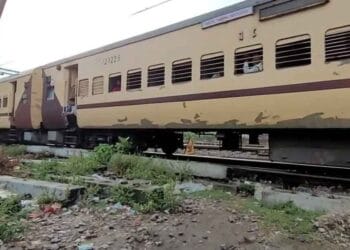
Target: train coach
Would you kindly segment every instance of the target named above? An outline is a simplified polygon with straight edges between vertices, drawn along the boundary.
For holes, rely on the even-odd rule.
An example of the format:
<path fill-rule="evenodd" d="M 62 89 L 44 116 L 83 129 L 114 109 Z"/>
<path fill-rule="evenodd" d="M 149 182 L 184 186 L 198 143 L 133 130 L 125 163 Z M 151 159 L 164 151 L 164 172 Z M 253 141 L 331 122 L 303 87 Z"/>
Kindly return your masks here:
<path fill-rule="evenodd" d="M 92 147 L 100 143 L 114 143 L 119 136 L 130 136 L 140 151 L 152 146 L 159 146 L 168 154 L 173 153 L 182 143 L 182 132 L 187 131 L 216 131 L 224 149 L 235 149 L 239 147 L 241 133 L 248 133 L 253 137 L 262 133 L 269 133 L 270 154 L 271 160 L 316 164 L 350 166 L 350 24 L 350 0 L 248 0 L 240 3 L 141 35 L 51 63 L 6 79 L 1 79 L 0 88 L 0 135 L 2 141 Z"/>

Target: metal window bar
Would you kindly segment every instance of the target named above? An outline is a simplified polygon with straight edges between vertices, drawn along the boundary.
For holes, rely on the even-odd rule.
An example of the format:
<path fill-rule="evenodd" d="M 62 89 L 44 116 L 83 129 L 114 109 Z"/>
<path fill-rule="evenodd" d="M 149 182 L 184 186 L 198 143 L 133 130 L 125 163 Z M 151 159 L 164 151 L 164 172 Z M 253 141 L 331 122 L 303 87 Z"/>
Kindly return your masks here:
<path fill-rule="evenodd" d="M 203 79 L 209 79 L 215 77 L 215 78 L 225 76 L 223 75 L 224 71 L 224 55 L 219 55 L 221 56 L 218 56 L 210 58 L 202 59 L 201 62 L 200 78 Z"/>
<path fill-rule="evenodd" d="M 325 39 L 327 44 L 331 44 L 344 41 L 344 40 L 347 41 L 350 39 L 350 33 L 349 35 L 343 36 L 341 36 L 337 38 L 327 39 L 327 38 Z"/>
<path fill-rule="evenodd" d="M 127 90 L 134 89 L 136 89 L 141 88 L 142 76 L 141 70 L 137 72 L 129 73 L 127 75 L 127 87 L 126 85 Z"/>
<path fill-rule="evenodd" d="M 182 62 L 177 62 L 173 63 L 172 70 L 172 83 L 176 83 L 192 81 L 192 61 L 186 61 Z"/>
<path fill-rule="evenodd" d="M 279 42 L 283 44 L 279 44 L 277 41 L 277 47 L 280 48 L 288 47 L 296 45 L 310 44 L 311 43 L 311 39 L 309 38 L 307 39 L 306 39 L 298 41 L 287 43 L 285 43 Z"/>
<path fill-rule="evenodd" d="M 344 36 L 348 36 L 350 35 L 350 31 L 344 31 L 346 32 L 342 32 L 331 34 L 326 34 L 326 39 L 332 39 Z"/>

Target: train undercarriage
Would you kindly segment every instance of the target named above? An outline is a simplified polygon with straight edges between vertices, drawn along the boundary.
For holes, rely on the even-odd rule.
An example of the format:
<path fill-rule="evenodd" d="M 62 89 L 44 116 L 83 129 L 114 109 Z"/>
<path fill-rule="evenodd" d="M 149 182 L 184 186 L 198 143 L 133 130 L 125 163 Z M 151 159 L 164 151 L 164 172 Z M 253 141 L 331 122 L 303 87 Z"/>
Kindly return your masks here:
<path fill-rule="evenodd" d="M 289 162 L 307 164 L 342 166 L 350 166 L 350 134 L 348 130 L 314 130 L 287 130 L 263 130 L 259 131 L 239 130 L 230 130 L 210 131 L 216 133 L 217 140 L 220 141 L 220 150 L 240 150 L 242 145 L 242 134 L 249 134 L 249 144 L 258 144 L 258 138 L 260 134 L 267 133 L 270 160 L 280 162 Z M 91 149 L 100 144 L 114 144 L 118 141 L 120 137 L 128 138 L 132 143 L 134 152 L 140 152 L 144 151 L 148 148 L 161 148 L 166 154 L 170 155 L 174 153 L 178 148 L 182 148 L 184 144 L 183 137 L 185 131 L 164 129 L 164 130 L 147 129 L 139 130 L 120 130 L 82 129 L 74 128 L 76 129 L 51 131 L 43 130 L 19 130 L 13 129 L 0 131 L 0 141 L 6 143 L 13 143 L 61 146 L 78 147 Z M 198 133 L 208 132 L 208 131 L 199 130 L 191 132 Z"/>

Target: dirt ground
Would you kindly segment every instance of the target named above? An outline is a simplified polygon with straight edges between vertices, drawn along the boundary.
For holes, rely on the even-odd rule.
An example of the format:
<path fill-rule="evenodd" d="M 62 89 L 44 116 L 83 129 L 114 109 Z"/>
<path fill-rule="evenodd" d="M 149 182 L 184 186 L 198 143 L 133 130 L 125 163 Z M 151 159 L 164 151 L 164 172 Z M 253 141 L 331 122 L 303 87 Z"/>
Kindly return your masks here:
<path fill-rule="evenodd" d="M 337 249 L 341 248 L 319 240 L 311 241 L 296 237 L 292 238 L 280 232 L 275 232 L 262 227 L 260 218 L 252 214 L 248 215 L 234 210 L 232 204 L 224 201 L 215 201 L 204 199 L 186 199 L 183 203 L 181 213 L 171 215 L 167 214 L 133 215 L 128 212 L 121 212 L 107 206 L 99 209 L 80 208 L 76 206 L 64 210 L 59 214 L 43 218 L 39 218 L 26 222 L 29 229 L 23 240 L 7 244 L 0 249 L 77 249 L 77 245 L 84 246 L 89 243 L 95 249 L 118 249 L 123 250 L 140 249 L 182 249 L 186 250 L 195 249 L 207 250 L 260 249 Z M 80 248 L 84 250 L 93 248 Z"/>

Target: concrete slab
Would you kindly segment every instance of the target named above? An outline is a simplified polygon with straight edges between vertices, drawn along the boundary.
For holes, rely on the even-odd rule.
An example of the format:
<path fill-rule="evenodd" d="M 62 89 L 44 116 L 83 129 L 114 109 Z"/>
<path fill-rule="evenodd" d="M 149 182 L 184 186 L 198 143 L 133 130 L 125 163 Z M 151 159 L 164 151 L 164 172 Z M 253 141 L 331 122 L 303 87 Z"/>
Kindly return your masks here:
<path fill-rule="evenodd" d="M 189 170 L 194 176 L 199 177 L 205 178 L 220 179 L 226 179 L 228 167 L 224 166 L 225 165 L 211 163 L 201 162 L 192 162 L 171 160 L 161 159 L 153 159 L 156 161 L 162 161 L 166 163 L 165 165 L 171 169 L 175 170 L 176 172 L 180 172 L 184 170 Z"/>
<path fill-rule="evenodd" d="M 268 186 L 264 186 L 260 184 L 255 184 L 255 198 L 260 201 L 271 205 L 285 203 L 291 201 L 298 207 L 307 210 L 313 211 L 336 212 L 340 212 L 349 211 L 350 207 L 350 197 L 337 195 L 334 195 L 334 198 L 329 198 L 322 196 L 312 196 L 312 194 L 301 192 L 294 193 L 283 190 L 274 190 Z"/>
<path fill-rule="evenodd" d="M 47 153 L 55 156 L 58 157 L 66 158 L 74 156 L 80 157 L 84 156 L 84 157 L 89 155 L 90 153 L 90 151 L 84 149 L 70 148 L 64 148 L 45 146 L 27 146 L 26 151 L 29 153 Z"/>
<path fill-rule="evenodd" d="M 70 185 L 66 184 L 35 180 L 27 179 L 23 179 L 15 177 L 9 176 L 0 176 L 0 185 L 4 187 L 5 189 L 20 195 L 30 194 L 34 198 L 38 197 L 43 194 L 47 194 L 51 195 L 60 201 L 74 201 L 78 199 L 82 193 L 84 188 L 80 186 Z"/>

